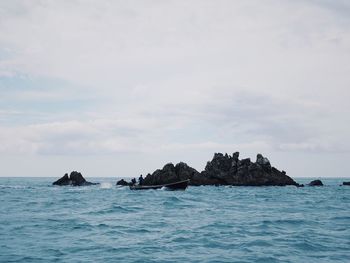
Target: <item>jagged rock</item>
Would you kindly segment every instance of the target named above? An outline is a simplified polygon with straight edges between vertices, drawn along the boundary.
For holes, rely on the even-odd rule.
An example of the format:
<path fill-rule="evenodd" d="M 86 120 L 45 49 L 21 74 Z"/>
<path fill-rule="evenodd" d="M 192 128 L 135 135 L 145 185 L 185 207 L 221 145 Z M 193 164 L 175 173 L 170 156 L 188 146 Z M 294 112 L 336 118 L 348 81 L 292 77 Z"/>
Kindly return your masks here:
<path fill-rule="evenodd" d="M 238 166 L 242 167 L 243 166 L 249 166 L 251 162 L 250 158 L 245 158 L 247 159 L 243 159 L 238 162 Z"/>
<path fill-rule="evenodd" d="M 233 152 L 232 159 L 231 167 L 237 167 L 239 160 L 239 152 L 235 152 L 234 154 Z"/>
<path fill-rule="evenodd" d="M 350 181 L 348 182 L 343 182 L 344 187 L 346 184 L 346 186 L 350 186 Z"/>
<path fill-rule="evenodd" d="M 144 181 L 144 185 L 163 184 L 170 183 L 182 180 L 190 179 L 190 185 L 224 185 L 247 186 L 280 186 L 291 185 L 300 186 L 282 170 L 282 172 L 271 166 L 270 161 L 265 157 L 260 154 L 257 155 L 257 160 L 255 163 L 251 162 L 250 158 L 239 160 L 239 152 L 235 152 L 232 156 L 220 153 L 215 153 L 213 159 L 206 164 L 205 170 L 200 173 L 193 168 L 184 163 L 180 163 L 175 166 L 171 163 L 167 164 L 161 169 L 157 170 L 152 174 L 147 175 Z"/>
<path fill-rule="evenodd" d="M 99 183 L 92 183 L 85 180 L 81 173 L 74 171 L 72 172 L 71 173 L 69 177 L 67 173 L 63 176 L 63 177 L 54 182 L 53 185 L 66 186 L 64 185 L 78 186 L 82 186 L 95 185 Z"/>
<path fill-rule="evenodd" d="M 270 160 L 269 162 L 268 158 L 262 156 L 262 154 L 257 154 L 257 158 L 256 163 L 262 167 L 263 168 L 269 171 L 270 171 L 272 167 L 271 168 Z"/>
<path fill-rule="evenodd" d="M 311 181 L 308 185 L 309 186 L 323 186 L 323 184 L 321 180 L 315 180 Z"/>

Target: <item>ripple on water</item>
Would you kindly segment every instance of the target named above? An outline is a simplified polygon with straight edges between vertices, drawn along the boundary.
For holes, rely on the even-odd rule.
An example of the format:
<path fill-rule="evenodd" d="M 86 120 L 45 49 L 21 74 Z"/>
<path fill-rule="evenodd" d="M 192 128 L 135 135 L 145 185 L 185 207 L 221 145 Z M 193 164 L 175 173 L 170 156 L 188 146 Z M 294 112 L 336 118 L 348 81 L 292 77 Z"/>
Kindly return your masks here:
<path fill-rule="evenodd" d="M 140 208 L 137 207 L 127 206 L 116 205 L 114 204 L 108 207 L 102 207 L 97 210 L 88 211 L 87 214 L 92 215 L 106 215 L 116 213 L 131 213 L 136 211 Z"/>

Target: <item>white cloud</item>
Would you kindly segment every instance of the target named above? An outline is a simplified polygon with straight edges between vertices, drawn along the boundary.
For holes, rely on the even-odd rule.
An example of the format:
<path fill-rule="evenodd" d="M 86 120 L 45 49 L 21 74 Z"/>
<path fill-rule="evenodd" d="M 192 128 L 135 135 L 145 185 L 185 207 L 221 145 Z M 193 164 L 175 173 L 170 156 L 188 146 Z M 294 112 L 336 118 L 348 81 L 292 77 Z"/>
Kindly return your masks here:
<path fill-rule="evenodd" d="M 0 148 L 0 152 L 6 153 L 59 154 L 75 154 L 86 155 L 111 154 L 127 152 L 132 153 L 159 153 L 171 151 L 175 152 L 191 149 L 197 150 L 204 149 L 215 151 L 215 148 L 227 151 L 238 149 L 252 151 L 255 146 L 256 151 L 318 151 L 322 152 L 348 151 L 349 143 L 345 141 L 347 125 L 345 123 L 343 133 L 332 127 L 326 126 L 333 116 L 324 114 L 323 109 L 312 104 L 279 100 L 263 95 L 244 93 L 236 93 L 221 99 L 222 94 L 210 99 L 203 97 L 192 104 L 183 99 L 176 105 L 169 105 L 166 99 L 163 104 L 157 104 L 155 108 L 150 104 L 138 104 L 134 107 L 132 112 L 111 113 L 103 117 L 95 113 L 86 120 L 80 120 L 53 122 L 45 122 L 37 124 L 25 124 L 0 128 L 0 138 L 3 143 Z M 324 123 L 318 121 L 317 117 L 322 114 Z M 3 114 L 13 114 L 13 112 L 3 112 Z M 313 124 L 309 121 L 313 119 L 317 120 Z"/>
<path fill-rule="evenodd" d="M 5 78 L 23 78 L 24 84 L 32 78 L 49 80 L 39 88 L 29 85 L 17 90 L 0 84 L 0 149 L 1 153 L 52 155 L 78 154 L 96 155 L 126 152 L 150 154 L 165 152 L 182 153 L 195 149 L 214 152 L 235 147 L 249 151 L 306 152 L 348 152 L 350 148 L 349 132 L 350 110 L 348 106 L 350 75 L 350 35 L 349 4 L 345 1 L 197 1 L 37 1 L 0 1 L 0 82 Z"/>
<path fill-rule="evenodd" d="M 0 129 L 0 137 L 4 143 L 0 147 L 0 151 L 6 153 L 62 154 L 101 154 L 120 152 L 138 151 L 142 151 L 142 145 L 138 145 L 139 135 L 134 133 L 136 130 L 135 123 L 129 126 L 125 120 L 116 121 L 110 120 L 98 120 L 88 122 L 74 121 L 50 123 L 31 125 L 16 127 L 4 128 Z M 142 124 L 142 119 L 139 123 Z"/>

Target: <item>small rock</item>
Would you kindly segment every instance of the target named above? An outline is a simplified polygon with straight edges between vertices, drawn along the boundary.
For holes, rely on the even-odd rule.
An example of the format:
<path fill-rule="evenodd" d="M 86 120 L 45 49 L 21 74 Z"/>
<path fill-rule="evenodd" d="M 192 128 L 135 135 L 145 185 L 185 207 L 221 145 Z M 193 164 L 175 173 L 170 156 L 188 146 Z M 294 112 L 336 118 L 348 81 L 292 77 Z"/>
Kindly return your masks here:
<path fill-rule="evenodd" d="M 119 180 L 116 184 L 117 185 L 125 186 L 129 186 L 131 184 L 129 183 L 123 179 Z"/>
<path fill-rule="evenodd" d="M 350 186 L 350 181 L 348 182 L 343 182 L 343 185 Z"/>
<path fill-rule="evenodd" d="M 69 178 L 68 174 L 66 173 L 65 175 L 53 183 L 53 185 L 59 185 L 61 186 L 66 185 L 70 185 L 72 183 L 70 179 Z"/>
<path fill-rule="evenodd" d="M 323 184 L 321 180 L 315 180 L 311 181 L 308 185 L 309 186 L 323 186 Z"/>
<path fill-rule="evenodd" d="M 86 181 L 82 174 L 76 171 L 72 171 L 69 177 L 67 173 L 63 176 L 63 177 L 54 182 L 53 185 L 64 186 L 68 185 L 77 186 L 82 186 L 95 185 L 99 183 L 93 183 Z"/>

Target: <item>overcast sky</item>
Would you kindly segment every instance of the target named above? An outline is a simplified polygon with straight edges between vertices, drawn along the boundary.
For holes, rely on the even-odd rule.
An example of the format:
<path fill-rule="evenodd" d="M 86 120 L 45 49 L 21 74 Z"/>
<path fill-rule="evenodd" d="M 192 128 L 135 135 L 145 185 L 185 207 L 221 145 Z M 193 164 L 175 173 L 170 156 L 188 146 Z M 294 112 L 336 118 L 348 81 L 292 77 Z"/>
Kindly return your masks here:
<path fill-rule="evenodd" d="M 51 176 L 58 177 L 71 170 L 81 171 L 85 176 L 134 176 L 151 172 L 169 162 L 184 161 L 201 171 L 215 152 L 241 152 L 241 157 L 249 157 L 254 161 L 258 152 L 269 158 L 272 164 L 293 177 L 313 176 L 322 177 L 350 176 L 346 165 L 350 158 L 350 0 L 270 0 L 224 1 L 220 0 L 128 1 L 72 1 L 34 1 L 1 0 L 0 5 L 0 176 Z"/>

